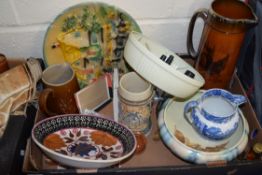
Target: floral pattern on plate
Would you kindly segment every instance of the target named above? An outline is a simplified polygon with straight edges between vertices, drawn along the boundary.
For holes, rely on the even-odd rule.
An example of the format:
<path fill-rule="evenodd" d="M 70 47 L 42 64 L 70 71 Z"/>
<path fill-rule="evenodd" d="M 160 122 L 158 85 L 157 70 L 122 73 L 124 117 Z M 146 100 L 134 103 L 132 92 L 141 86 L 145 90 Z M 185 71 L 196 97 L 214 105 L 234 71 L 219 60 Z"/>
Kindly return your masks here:
<path fill-rule="evenodd" d="M 134 153 L 136 146 L 136 139 L 133 133 L 125 126 L 106 118 L 92 115 L 76 114 L 65 114 L 47 118 L 37 123 L 32 130 L 32 139 L 49 158 L 56 161 L 62 165 L 66 165 L 71 167 L 86 168 L 98 168 L 107 167 L 116 164 L 129 157 Z"/>

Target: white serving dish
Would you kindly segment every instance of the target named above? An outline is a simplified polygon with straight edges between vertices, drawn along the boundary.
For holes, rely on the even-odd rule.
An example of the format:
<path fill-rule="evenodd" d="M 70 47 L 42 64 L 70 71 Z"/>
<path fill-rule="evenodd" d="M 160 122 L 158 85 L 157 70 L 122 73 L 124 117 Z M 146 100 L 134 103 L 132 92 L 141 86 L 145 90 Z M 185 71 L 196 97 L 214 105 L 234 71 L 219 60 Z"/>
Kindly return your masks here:
<path fill-rule="evenodd" d="M 174 53 L 163 46 L 157 43 L 152 41 L 145 36 L 139 33 L 135 32 L 131 32 L 125 46 L 124 55 L 125 59 L 132 68 L 145 79 L 150 82 L 157 87 L 166 92 L 176 97 L 183 98 L 189 97 L 197 91 L 205 82 L 203 78 L 192 66 L 187 63 Z M 170 65 L 159 58 L 163 55 L 170 56 L 171 54 L 174 58 Z M 194 74 L 194 79 L 184 74 L 187 70 Z"/>
<path fill-rule="evenodd" d="M 225 139 L 217 141 L 208 139 L 200 135 L 186 120 L 184 116 L 183 111 L 185 103 L 193 99 L 197 99 L 203 91 L 200 91 L 194 95 L 191 99 L 185 101 L 181 100 L 168 99 L 163 105 L 160 112 L 159 111 L 158 123 L 160 130 L 160 134 L 163 141 L 170 149 L 173 153 L 185 160 L 191 162 L 199 164 L 207 164 L 212 162 L 221 161 L 230 161 L 242 152 L 245 148 L 247 144 L 248 140 L 249 127 L 247 122 L 242 112 L 239 109 L 240 118 L 239 125 L 236 131 L 229 137 Z"/>
<path fill-rule="evenodd" d="M 136 139 L 132 131 L 123 125 L 108 119 L 95 115 L 73 114 L 69 114 L 65 115 L 61 115 L 45 119 L 37 123 L 32 130 L 32 138 L 35 143 L 48 157 L 56 161 L 62 165 L 79 168 L 101 168 L 110 166 L 116 164 L 132 155 L 136 148 Z"/>

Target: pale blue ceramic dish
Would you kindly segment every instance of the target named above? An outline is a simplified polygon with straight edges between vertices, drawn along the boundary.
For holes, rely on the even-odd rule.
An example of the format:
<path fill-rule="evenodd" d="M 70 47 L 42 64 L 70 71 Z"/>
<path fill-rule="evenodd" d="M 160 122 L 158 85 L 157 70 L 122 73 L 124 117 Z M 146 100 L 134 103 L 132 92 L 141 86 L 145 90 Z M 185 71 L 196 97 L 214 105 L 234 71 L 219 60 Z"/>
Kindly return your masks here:
<path fill-rule="evenodd" d="M 174 154 L 183 159 L 190 162 L 198 164 L 207 164 L 211 162 L 218 161 L 230 161 L 237 157 L 241 153 L 242 153 L 246 146 L 248 141 L 249 126 L 242 112 L 239 109 L 239 122 L 238 126 L 236 130 L 233 134 L 226 138 L 221 140 L 211 140 L 198 133 L 186 119 L 185 119 L 183 110 L 186 103 L 191 100 L 195 100 L 199 98 L 202 92 L 200 92 L 188 100 L 182 101 L 181 100 L 169 99 L 164 103 L 159 113 L 158 118 L 158 123 L 160 130 L 160 134 L 163 141 L 170 149 Z"/>

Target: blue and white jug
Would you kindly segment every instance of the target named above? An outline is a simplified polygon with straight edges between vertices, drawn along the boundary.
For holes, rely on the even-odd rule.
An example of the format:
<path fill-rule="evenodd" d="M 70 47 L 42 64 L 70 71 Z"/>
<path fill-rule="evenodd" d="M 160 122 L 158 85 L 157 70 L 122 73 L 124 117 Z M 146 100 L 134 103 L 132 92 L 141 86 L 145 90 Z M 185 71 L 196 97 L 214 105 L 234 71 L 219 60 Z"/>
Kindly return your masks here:
<path fill-rule="evenodd" d="M 235 95 L 225 90 L 221 89 L 211 89 L 204 92 L 198 100 L 189 101 L 185 106 L 184 111 L 185 116 L 192 126 L 202 135 L 210 139 L 219 140 L 223 139 L 230 136 L 237 129 L 239 121 L 239 112 L 238 106 L 241 104 L 246 102 L 246 98 L 241 95 Z"/>

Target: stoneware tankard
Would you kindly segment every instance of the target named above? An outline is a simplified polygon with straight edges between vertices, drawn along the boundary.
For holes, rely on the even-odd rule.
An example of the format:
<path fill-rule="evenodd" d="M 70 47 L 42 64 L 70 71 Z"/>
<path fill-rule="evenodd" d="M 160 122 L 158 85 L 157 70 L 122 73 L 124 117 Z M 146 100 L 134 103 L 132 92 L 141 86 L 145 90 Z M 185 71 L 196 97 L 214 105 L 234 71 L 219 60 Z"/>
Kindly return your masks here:
<path fill-rule="evenodd" d="M 198 100 L 193 100 L 186 103 L 184 110 L 184 114 L 188 122 L 202 135 L 210 139 L 216 140 L 220 140 L 230 136 L 237 129 L 239 121 L 239 111 L 238 106 L 241 104 L 246 102 L 246 98 L 241 95 L 236 95 L 222 89 L 211 89 L 204 92 Z"/>

